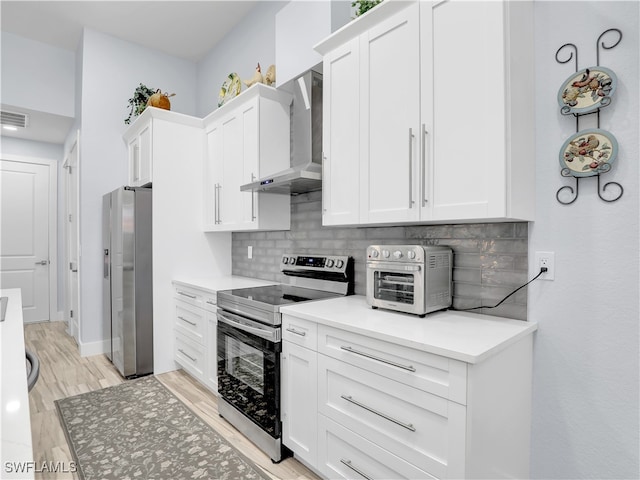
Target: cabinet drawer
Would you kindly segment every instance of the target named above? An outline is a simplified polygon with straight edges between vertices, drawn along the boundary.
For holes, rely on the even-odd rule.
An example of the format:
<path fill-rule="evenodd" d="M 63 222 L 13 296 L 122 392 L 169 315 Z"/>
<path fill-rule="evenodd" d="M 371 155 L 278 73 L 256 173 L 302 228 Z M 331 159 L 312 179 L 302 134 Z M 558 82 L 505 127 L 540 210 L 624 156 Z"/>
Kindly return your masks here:
<path fill-rule="evenodd" d="M 175 298 L 179 299 L 192 305 L 202 308 L 205 306 L 203 304 L 204 300 L 204 292 L 196 289 L 177 284 L 174 284 L 174 294 Z"/>
<path fill-rule="evenodd" d="M 450 459 L 454 461 L 464 456 L 466 407 L 437 396 L 323 355 L 318 355 L 318 378 L 319 412 L 419 468 L 439 478 L 446 478 Z"/>
<path fill-rule="evenodd" d="M 323 325 L 318 325 L 318 352 L 343 361 L 416 388 L 442 397 L 466 405 L 466 390 L 467 368 L 466 363 L 400 345 Z"/>
<path fill-rule="evenodd" d="M 203 346 L 205 342 L 206 326 L 205 310 L 195 307 L 190 304 L 179 300 L 174 300 L 175 310 L 175 330 L 192 339 Z"/>
<path fill-rule="evenodd" d="M 175 361 L 196 379 L 202 382 L 204 381 L 205 356 L 205 350 L 203 346 L 196 343 L 176 330 L 175 334 L 174 357 Z"/>
<path fill-rule="evenodd" d="M 282 339 L 315 351 L 317 350 L 317 323 L 285 314 L 282 317 Z"/>
<path fill-rule="evenodd" d="M 323 475 L 332 479 L 340 478 L 345 479 L 363 478 L 372 479 L 432 479 L 436 478 L 410 464 L 340 425 L 323 415 L 319 415 L 318 421 L 319 429 L 318 435 L 319 449 L 318 468 Z"/>

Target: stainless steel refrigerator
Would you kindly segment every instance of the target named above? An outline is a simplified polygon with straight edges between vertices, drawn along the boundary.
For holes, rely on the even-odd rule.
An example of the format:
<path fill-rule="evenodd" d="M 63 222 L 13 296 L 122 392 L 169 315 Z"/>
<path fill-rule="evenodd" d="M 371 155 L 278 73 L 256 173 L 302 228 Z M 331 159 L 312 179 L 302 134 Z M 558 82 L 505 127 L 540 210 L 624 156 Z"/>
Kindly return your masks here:
<path fill-rule="evenodd" d="M 103 196 L 103 309 L 104 327 L 110 340 L 110 351 L 106 354 L 124 378 L 131 378 L 153 373 L 153 326 L 152 273 L 152 193 L 151 188 L 121 187 Z"/>

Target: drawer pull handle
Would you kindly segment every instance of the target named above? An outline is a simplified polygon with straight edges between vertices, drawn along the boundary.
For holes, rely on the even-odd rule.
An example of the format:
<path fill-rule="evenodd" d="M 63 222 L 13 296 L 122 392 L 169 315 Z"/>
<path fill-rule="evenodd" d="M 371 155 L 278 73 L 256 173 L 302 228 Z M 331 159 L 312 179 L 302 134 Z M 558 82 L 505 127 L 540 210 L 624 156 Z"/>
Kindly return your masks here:
<path fill-rule="evenodd" d="M 181 316 L 177 316 L 179 317 L 177 318 L 193 326 L 197 326 L 197 324 L 188 320 L 185 318 Z"/>
<path fill-rule="evenodd" d="M 364 473 L 358 468 L 354 466 L 350 460 L 340 459 L 340 462 L 361 476 L 367 480 L 374 480 L 369 476 Z"/>
<path fill-rule="evenodd" d="M 185 296 L 192 299 L 196 299 L 197 297 L 194 295 L 189 294 L 181 291 L 177 291 L 178 294 L 184 296 Z"/>
<path fill-rule="evenodd" d="M 341 346 L 340 348 L 343 350 L 372 359 L 377 361 L 397 367 L 411 372 L 416 372 L 416 369 L 412 366 L 408 366 L 404 365 L 394 362 L 372 355 L 365 352 L 358 351 L 349 346 Z"/>
<path fill-rule="evenodd" d="M 208 300 L 206 302 L 207 304 L 215 306 L 216 304 L 215 302 Z"/>
<path fill-rule="evenodd" d="M 407 424 L 397 420 L 362 403 L 355 400 L 350 396 L 341 395 L 341 398 L 364 409 L 398 425 L 404 428 L 413 432 L 417 431 L 412 424 Z"/>
<path fill-rule="evenodd" d="M 181 349 L 178 349 L 178 351 L 193 362 L 196 363 L 197 361 L 197 359 L 191 356 L 185 352 Z"/>
<path fill-rule="evenodd" d="M 296 335 L 303 336 L 303 337 L 306 336 L 306 332 L 302 331 L 299 331 L 292 328 L 287 328 L 286 330 Z"/>

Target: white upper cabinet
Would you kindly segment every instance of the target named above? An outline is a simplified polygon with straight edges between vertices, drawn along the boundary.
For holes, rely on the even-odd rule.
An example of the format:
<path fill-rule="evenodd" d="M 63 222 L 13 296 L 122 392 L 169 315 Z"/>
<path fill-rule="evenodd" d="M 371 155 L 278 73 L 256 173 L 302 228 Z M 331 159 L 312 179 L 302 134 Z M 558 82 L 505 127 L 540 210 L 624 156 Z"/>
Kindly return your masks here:
<path fill-rule="evenodd" d="M 359 223 L 360 147 L 360 131 L 359 58 L 360 54 L 359 39 L 356 38 L 336 48 L 325 56 L 323 66 L 323 200 L 323 224 L 328 225 L 353 224 Z"/>
<path fill-rule="evenodd" d="M 289 115 L 290 95 L 258 83 L 215 111 L 204 119 L 207 153 L 204 172 L 204 231 L 278 230 L 290 229 L 290 197 L 253 191 L 241 192 L 240 187 L 272 173 L 284 170 L 290 166 L 290 132 Z"/>
<path fill-rule="evenodd" d="M 433 35 L 433 141 L 429 146 L 432 159 L 431 195 L 434 220 L 483 219 L 507 219 L 534 220 L 535 151 L 534 140 L 533 8 L 532 2 L 464 2 L 448 1 L 434 6 L 431 28 Z"/>
<path fill-rule="evenodd" d="M 533 39 L 531 2 L 397 2 L 382 3 L 315 46 L 323 56 L 325 94 L 324 103 L 323 223 L 327 225 L 522 220 L 533 220 L 534 191 L 533 106 L 533 87 Z"/>
<path fill-rule="evenodd" d="M 153 182 L 153 169 L 154 157 L 165 156 L 168 142 L 174 145 L 183 145 L 188 146 L 192 139 L 194 129 L 201 131 L 203 120 L 179 113 L 152 107 L 148 107 L 143 112 L 124 133 L 123 138 L 128 150 L 128 173 L 127 186 L 147 186 Z M 161 121 L 163 125 L 162 134 L 154 133 L 154 125 Z M 185 148 L 184 153 L 190 154 Z"/>
<path fill-rule="evenodd" d="M 417 139 L 420 120 L 420 51 L 419 4 L 415 3 L 371 28 L 360 36 L 361 54 L 360 58 L 361 132 L 360 138 L 362 158 L 368 160 L 360 163 L 360 222 L 365 223 L 382 223 L 414 221 L 419 219 L 417 201 L 418 196 Z"/>

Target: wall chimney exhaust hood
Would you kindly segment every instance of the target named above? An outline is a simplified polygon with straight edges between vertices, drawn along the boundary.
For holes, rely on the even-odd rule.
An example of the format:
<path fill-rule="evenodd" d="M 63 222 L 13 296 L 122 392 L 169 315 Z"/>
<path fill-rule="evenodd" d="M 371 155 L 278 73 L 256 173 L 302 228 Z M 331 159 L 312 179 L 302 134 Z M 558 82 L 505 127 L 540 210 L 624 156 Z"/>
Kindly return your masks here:
<path fill-rule="evenodd" d="M 276 173 L 252 183 L 240 186 L 240 191 L 260 191 L 277 194 L 294 195 L 322 189 L 322 75 L 311 70 L 292 81 L 293 97 L 291 120 L 291 167 L 281 172 Z"/>

